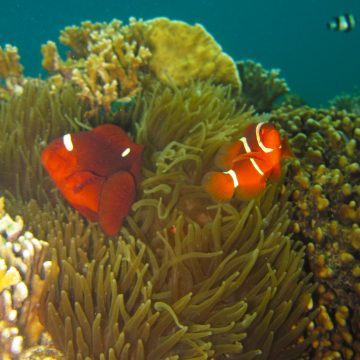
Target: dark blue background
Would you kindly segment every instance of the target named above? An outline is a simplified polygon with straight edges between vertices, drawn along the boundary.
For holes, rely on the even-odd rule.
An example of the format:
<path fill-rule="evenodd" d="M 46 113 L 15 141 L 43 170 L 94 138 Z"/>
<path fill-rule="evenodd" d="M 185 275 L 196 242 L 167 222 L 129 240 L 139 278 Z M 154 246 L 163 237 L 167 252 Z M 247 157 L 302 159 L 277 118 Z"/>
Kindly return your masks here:
<path fill-rule="evenodd" d="M 82 20 L 109 21 L 115 17 L 126 22 L 130 16 L 146 19 L 162 16 L 185 21 L 192 24 L 196 22 L 203 24 L 228 54 L 237 60 L 250 58 L 260 62 L 267 68 L 280 68 L 292 90 L 302 95 L 310 104 L 319 106 L 335 95 L 345 91 L 351 92 L 354 86 L 360 86 L 360 24 L 350 33 L 334 33 L 327 30 L 325 25 L 335 15 L 351 12 L 360 19 L 360 0 L 219 0 L 196 0 L 168 1 L 129 0 L 95 1 L 89 0 L 25 1 L 0 0 L 0 46 L 9 43 L 18 47 L 27 75 L 36 76 L 41 72 L 41 63 L 40 46 L 48 40 L 57 41 L 61 29 L 68 25 L 79 24 Z"/>

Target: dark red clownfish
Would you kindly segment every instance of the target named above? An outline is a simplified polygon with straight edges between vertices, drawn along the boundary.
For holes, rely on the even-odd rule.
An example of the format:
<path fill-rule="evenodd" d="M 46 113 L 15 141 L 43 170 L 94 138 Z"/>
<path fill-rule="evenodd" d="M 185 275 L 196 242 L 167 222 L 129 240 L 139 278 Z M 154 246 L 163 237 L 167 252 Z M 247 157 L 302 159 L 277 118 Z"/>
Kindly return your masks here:
<path fill-rule="evenodd" d="M 81 132 L 73 134 L 68 134 L 51 142 L 43 151 L 41 157 L 43 164 L 53 181 L 70 204 L 89 220 L 99 222 L 102 229 L 109 236 L 114 235 L 118 232 L 122 225 L 123 220 L 127 215 L 136 195 L 136 188 L 140 181 L 142 145 L 133 143 L 122 129 L 114 125 L 107 124 L 99 126 L 88 132 Z"/>
<path fill-rule="evenodd" d="M 205 175 L 203 181 L 203 185 L 208 193 L 216 200 L 221 201 L 226 201 L 231 199 L 235 193 L 240 199 L 247 200 L 254 198 L 258 195 L 265 189 L 267 180 L 270 179 L 275 181 L 279 179 L 281 172 L 281 158 L 293 156 L 286 140 L 281 140 L 280 135 L 274 125 L 262 122 L 257 124 L 252 124 L 247 127 L 239 140 L 229 144 L 224 144 L 219 150 L 216 156 L 215 161 L 216 166 L 223 170 L 222 172 L 210 172 Z"/>

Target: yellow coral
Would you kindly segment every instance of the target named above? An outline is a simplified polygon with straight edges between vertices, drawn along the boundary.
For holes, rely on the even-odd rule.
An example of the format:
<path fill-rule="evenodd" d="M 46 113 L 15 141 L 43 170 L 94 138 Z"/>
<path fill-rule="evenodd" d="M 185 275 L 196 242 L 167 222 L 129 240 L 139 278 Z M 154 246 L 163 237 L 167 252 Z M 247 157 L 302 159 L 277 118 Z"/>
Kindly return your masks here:
<path fill-rule="evenodd" d="M 0 293 L 5 289 L 20 282 L 21 278 L 19 272 L 13 267 L 7 268 L 5 261 L 2 259 L 0 259 Z"/>
<path fill-rule="evenodd" d="M 0 93 L 0 98 L 7 99 L 13 94 L 22 94 L 23 74 L 23 67 L 20 63 L 19 58 L 20 60 L 17 47 L 7 44 L 3 49 L 0 45 L 0 84 L 1 86 L 1 79 L 3 79 L 4 87 L 0 86 Z"/>
<path fill-rule="evenodd" d="M 157 18 L 146 22 L 149 26 L 146 34 L 146 38 L 152 55 L 149 66 L 151 70 L 155 73 L 157 78 L 167 83 L 175 83 L 179 85 L 184 85 L 195 79 L 205 80 L 212 78 L 216 83 L 231 84 L 240 91 L 240 81 L 235 64 L 231 57 L 224 53 L 220 46 L 208 32 L 199 24 L 192 26 L 186 23 L 179 21 L 172 21 L 166 18 Z"/>
<path fill-rule="evenodd" d="M 41 50 L 43 58 L 42 63 L 42 67 L 48 71 L 50 73 L 60 70 L 61 62 L 60 56 L 59 56 L 56 44 L 52 41 L 48 41 L 47 43 L 41 46 Z"/>
<path fill-rule="evenodd" d="M 72 49 L 66 61 L 61 60 L 57 50 L 56 44 L 50 41 L 42 47 L 43 60 L 41 65 L 51 73 L 55 73 L 57 77 L 53 83 L 55 86 L 60 83 L 59 74 L 65 79 L 70 79 L 78 85 L 79 90 L 78 94 L 88 105 L 90 109 L 88 115 L 92 115 L 101 107 L 110 112 L 113 102 L 128 102 L 140 91 L 141 87 L 139 76 L 139 68 L 147 62 L 151 54 L 148 49 L 122 34 L 122 22 L 114 20 L 110 23 L 92 23 L 88 21 L 82 23 L 80 27 L 73 26 L 65 28 L 61 33 L 60 41 Z"/>
<path fill-rule="evenodd" d="M 19 59 L 18 51 L 17 47 L 7 44 L 4 49 L 0 47 L 0 77 L 6 78 L 9 77 L 17 77 L 22 75 L 23 70 L 23 66 L 20 64 Z"/>

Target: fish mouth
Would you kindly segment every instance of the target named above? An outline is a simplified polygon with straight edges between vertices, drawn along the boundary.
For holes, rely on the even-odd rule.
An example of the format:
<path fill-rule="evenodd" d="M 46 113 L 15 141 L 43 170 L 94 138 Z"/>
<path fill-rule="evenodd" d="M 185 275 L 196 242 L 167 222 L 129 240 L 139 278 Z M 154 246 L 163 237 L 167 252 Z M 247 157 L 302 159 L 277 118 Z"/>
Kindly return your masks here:
<path fill-rule="evenodd" d="M 76 160 L 70 158 L 64 154 L 60 151 L 59 152 L 54 149 L 50 149 L 43 152 L 41 157 L 43 165 L 51 177 L 60 177 L 62 178 L 70 176 L 74 171 L 76 164 Z"/>

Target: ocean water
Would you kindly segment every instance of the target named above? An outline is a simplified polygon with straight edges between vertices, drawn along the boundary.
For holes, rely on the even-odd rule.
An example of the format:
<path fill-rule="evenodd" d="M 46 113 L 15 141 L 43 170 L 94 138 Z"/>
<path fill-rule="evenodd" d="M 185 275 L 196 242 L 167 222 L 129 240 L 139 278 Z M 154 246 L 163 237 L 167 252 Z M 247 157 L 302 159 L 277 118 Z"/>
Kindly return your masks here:
<path fill-rule="evenodd" d="M 24 0 L 12 1 L 0 0 L 0 46 L 9 43 L 18 47 L 26 74 L 32 76 L 45 75 L 41 68 L 40 46 L 48 40 L 57 41 L 61 29 L 69 25 L 79 24 L 83 20 L 102 21 L 109 21 L 115 18 L 125 21 L 131 16 L 145 20 L 159 16 L 185 21 L 191 24 L 200 23 L 212 34 L 225 51 L 236 60 L 251 59 L 261 63 L 267 68 L 279 68 L 293 92 L 300 94 L 311 106 L 325 106 L 330 98 L 343 92 L 351 92 L 356 86 L 360 86 L 360 23 L 351 33 L 337 33 L 326 30 L 326 23 L 334 16 L 349 12 L 360 18 L 360 0 L 304 0 L 300 1 L 278 0 L 185 0 L 178 1 L 160 0 L 128 0 L 94 1 L 90 0 L 32 1 Z"/>

